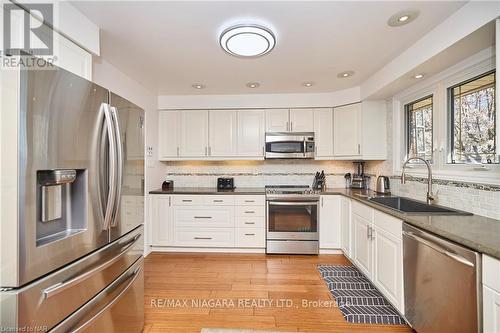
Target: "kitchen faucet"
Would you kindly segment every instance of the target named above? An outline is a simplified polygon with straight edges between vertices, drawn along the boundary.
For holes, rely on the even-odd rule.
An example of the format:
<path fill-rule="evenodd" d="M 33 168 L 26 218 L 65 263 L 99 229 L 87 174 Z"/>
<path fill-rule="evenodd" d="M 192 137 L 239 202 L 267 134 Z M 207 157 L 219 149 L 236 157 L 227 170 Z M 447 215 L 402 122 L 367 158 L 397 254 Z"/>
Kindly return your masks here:
<path fill-rule="evenodd" d="M 424 162 L 428 170 L 428 186 L 426 200 L 429 205 L 433 203 L 431 202 L 435 199 L 432 190 L 432 172 L 430 164 L 425 159 L 418 157 L 409 157 L 403 165 L 401 179 L 401 184 L 405 184 L 405 177 L 406 179 L 405 171 L 407 164 L 412 160 L 419 160 Z"/>

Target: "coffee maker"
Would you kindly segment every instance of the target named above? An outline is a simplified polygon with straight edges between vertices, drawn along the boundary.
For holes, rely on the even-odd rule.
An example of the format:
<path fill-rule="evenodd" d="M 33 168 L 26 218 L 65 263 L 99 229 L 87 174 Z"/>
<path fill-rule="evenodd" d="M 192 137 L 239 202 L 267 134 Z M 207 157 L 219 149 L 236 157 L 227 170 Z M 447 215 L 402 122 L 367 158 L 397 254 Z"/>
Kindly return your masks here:
<path fill-rule="evenodd" d="M 370 177 L 366 175 L 365 176 L 364 169 L 365 162 L 357 161 L 353 162 L 354 166 L 354 170 L 355 170 L 351 177 L 351 183 L 350 187 L 354 189 L 366 189 L 368 188 L 368 184 Z"/>

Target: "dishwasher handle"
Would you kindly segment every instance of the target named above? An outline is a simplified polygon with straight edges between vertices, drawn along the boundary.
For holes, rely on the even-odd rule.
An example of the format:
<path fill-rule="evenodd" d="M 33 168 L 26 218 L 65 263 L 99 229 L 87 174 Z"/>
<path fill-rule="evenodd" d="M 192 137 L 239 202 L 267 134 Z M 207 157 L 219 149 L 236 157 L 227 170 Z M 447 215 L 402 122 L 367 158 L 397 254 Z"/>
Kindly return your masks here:
<path fill-rule="evenodd" d="M 462 256 L 452 252 L 441 246 L 429 240 L 417 235 L 412 232 L 407 231 L 403 231 L 403 235 L 423 244 L 442 254 L 447 256 L 452 259 L 463 264 L 471 267 L 475 267 L 475 264 Z"/>

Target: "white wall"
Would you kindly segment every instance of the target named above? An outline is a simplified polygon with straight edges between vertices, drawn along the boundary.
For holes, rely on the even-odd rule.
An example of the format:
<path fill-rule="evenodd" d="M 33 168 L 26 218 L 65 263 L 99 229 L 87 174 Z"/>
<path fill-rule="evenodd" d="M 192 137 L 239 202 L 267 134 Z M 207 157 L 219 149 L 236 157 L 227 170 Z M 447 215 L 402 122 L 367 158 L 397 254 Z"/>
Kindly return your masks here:
<path fill-rule="evenodd" d="M 145 116 L 146 120 L 145 125 L 145 145 L 153 147 L 153 157 L 146 157 L 145 174 L 145 190 L 147 194 L 151 190 L 157 188 L 163 177 L 164 166 L 158 160 L 157 152 L 158 134 L 158 122 L 157 99 L 156 95 L 149 91 L 115 67 L 101 58 L 94 57 L 93 68 L 93 81 L 109 89 L 115 93 L 127 99 L 145 110 Z M 146 194 L 145 207 L 145 224 L 146 228 L 145 233 L 146 237 L 145 241 L 145 245 L 149 243 L 150 235 L 148 220 L 148 195 Z"/>

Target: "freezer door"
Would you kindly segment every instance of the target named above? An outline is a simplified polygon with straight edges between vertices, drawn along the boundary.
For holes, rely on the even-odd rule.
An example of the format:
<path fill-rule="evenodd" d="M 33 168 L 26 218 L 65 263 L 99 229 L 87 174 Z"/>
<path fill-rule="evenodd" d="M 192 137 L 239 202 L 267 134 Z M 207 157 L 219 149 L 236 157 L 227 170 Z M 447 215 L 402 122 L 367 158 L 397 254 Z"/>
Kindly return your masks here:
<path fill-rule="evenodd" d="M 111 284 L 142 256 L 133 248 L 137 246 L 142 248 L 143 237 L 142 236 L 143 230 L 142 225 L 120 239 L 81 259 L 41 279 L 22 288 L 0 292 L 0 327 L 14 331 L 36 331 L 36 327 L 52 328 L 93 298 L 100 292 Z"/>
<path fill-rule="evenodd" d="M 125 99 L 111 92 L 110 97 L 110 103 L 113 115 L 115 118 L 117 137 L 117 144 L 121 146 L 121 150 L 118 155 L 119 159 L 118 171 L 119 185 L 116 198 L 115 207 L 115 215 L 111 226 L 110 233 L 111 240 L 116 239 L 144 222 L 144 116 L 144 112 L 141 108 Z"/>
<path fill-rule="evenodd" d="M 92 333 L 113 332 L 128 333 L 141 333 L 144 325 L 144 292 L 143 259 L 141 258 L 117 279 L 93 299 L 53 329 L 51 333 L 81 332 Z"/>
<path fill-rule="evenodd" d="M 20 76 L 20 101 L 18 139 L 18 211 L 17 228 L 12 228 L 12 234 L 2 234 L 2 242 L 10 243 L 17 249 L 18 255 L 9 256 L 2 252 L 0 278 L 1 287 L 19 287 L 86 255 L 109 243 L 109 232 L 105 229 L 102 211 L 108 192 L 108 132 L 106 127 L 104 106 L 108 100 L 108 90 L 62 69 L 49 70 L 22 70 Z"/>

